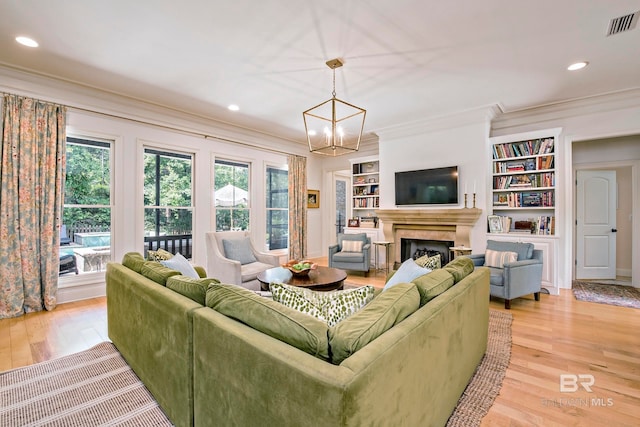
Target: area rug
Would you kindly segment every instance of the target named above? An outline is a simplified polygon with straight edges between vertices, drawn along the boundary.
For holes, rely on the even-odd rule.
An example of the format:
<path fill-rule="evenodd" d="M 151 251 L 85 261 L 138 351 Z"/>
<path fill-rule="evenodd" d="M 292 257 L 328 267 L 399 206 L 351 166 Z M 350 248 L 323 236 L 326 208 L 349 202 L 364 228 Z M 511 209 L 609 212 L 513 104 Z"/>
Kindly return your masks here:
<path fill-rule="evenodd" d="M 111 342 L 103 342 L 85 351 L 68 356 L 5 372 L 0 374 L 0 426 L 89 426 L 110 425 L 133 426 L 168 426 L 172 425 L 153 397 L 127 364 Z"/>
<path fill-rule="evenodd" d="M 479 426 L 483 418 L 489 411 L 500 391 L 505 374 L 510 362 L 511 348 L 511 334 L 512 314 L 496 310 L 490 310 L 488 341 L 487 350 L 473 377 L 460 398 L 456 408 L 447 423 L 447 427 L 460 427 Z"/>
<path fill-rule="evenodd" d="M 640 289 L 630 286 L 615 285 L 592 282 L 577 281 L 573 281 L 572 286 L 574 295 L 577 300 L 605 304 L 634 308 L 640 308 Z"/>
<path fill-rule="evenodd" d="M 110 425 L 135 426 L 171 426 L 170 422 L 151 395 L 111 343 L 104 342 L 88 350 L 57 359 L 5 372 L 0 374 L 0 426 L 87 426 Z M 511 331 L 512 314 L 490 310 L 489 336 L 487 352 L 449 420 L 447 426 L 478 426 L 498 395 L 510 357 Z"/>

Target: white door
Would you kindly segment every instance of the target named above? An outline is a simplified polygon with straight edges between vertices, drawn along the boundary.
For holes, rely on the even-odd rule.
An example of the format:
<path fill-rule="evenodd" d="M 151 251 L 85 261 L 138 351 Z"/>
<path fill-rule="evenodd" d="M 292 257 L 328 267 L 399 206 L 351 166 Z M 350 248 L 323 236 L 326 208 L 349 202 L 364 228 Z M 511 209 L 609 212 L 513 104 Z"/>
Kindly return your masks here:
<path fill-rule="evenodd" d="M 577 171 L 577 179 L 576 214 L 577 218 L 576 247 L 577 259 L 576 266 L 576 279 L 615 279 L 616 275 L 616 171 L 593 170 L 591 171 Z"/>

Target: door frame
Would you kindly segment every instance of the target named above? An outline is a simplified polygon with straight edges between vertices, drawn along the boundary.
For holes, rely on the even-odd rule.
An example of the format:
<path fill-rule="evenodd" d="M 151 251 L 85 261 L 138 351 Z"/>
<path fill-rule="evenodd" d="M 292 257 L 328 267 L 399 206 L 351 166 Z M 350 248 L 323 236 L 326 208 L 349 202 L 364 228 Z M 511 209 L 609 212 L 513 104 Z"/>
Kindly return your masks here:
<path fill-rule="evenodd" d="M 640 276 L 640 263 L 638 260 L 640 252 L 640 243 L 638 242 L 640 235 L 640 204 L 640 199 L 637 195 L 640 169 L 640 161 L 636 160 L 622 160 L 580 164 L 572 164 L 572 184 L 571 235 L 572 233 L 571 245 L 572 249 L 571 266 L 571 279 L 574 280 L 576 276 L 577 241 L 578 237 L 576 232 L 577 208 L 577 194 L 575 187 L 577 180 L 577 170 L 592 170 L 613 169 L 627 167 L 631 167 L 632 183 L 632 189 L 631 193 L 632 201 L 632 213 L 634 220 L 632 226 L 632 253 L 637 255 L 632 257 L 632 283 L 636 283 Z"/>

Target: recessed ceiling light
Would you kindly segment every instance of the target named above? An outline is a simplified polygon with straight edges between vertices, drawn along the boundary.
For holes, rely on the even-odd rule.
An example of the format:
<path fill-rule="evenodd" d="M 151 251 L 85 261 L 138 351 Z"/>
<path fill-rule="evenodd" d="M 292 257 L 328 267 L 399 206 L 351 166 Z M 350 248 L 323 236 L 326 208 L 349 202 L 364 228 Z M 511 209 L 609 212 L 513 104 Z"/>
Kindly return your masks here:
<path fill-rule="evenodd" d="M 28 37 L 22 36 L 17 36 L 15 40 L 19 43 L 25 46 L 30 47 L 38 47 L 39 45 L 36 41 Z"/>
<path fill-rule="evenodd" d="M 234 104 L 232 104 L 228 106 L 228 109 L 232 111 L 239 111 L 239 106 Z"/>
<path fill-rule="evenodd" d="M 572 64 L 567 67 L 568 70 L 572 71 L 579 70 L 587 66 L 588 64 L 589 63 L 585 61 L 583 62 L 577 62 Z"/>

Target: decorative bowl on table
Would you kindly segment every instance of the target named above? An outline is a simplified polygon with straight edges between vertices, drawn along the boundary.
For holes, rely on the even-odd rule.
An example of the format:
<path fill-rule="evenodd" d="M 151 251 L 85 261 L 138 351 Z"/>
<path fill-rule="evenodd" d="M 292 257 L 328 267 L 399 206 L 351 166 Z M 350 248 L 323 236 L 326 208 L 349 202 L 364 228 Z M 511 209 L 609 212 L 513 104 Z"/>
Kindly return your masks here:
<path fill-rule="evenodd" d="M 281 266 L 291 271 L 294 276 L 304 276 L 308 275 L 310 271 L 317 268 L 317 264 L 311 262 L 307 260 L 298 261 L 294 260 L 289 261 Z"/>

